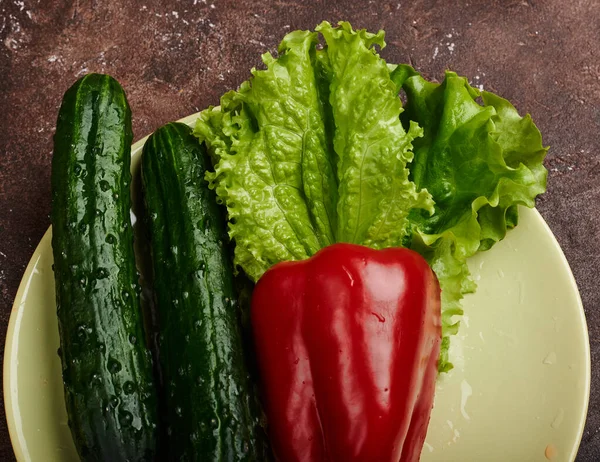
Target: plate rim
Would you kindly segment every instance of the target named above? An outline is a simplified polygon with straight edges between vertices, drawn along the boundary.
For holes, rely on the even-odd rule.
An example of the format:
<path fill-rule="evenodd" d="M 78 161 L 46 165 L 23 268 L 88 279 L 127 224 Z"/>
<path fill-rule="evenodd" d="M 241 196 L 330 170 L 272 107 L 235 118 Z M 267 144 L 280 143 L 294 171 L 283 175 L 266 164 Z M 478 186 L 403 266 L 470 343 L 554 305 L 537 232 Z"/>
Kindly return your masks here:
<path fill-rule="evenodd" d="M 589 329 L 581 296 L 578 285 L 570 265 L 562 248 L 548 224 L 536 207 L 529 209 L 534 213 L 541 223 L 546 232 L 551 236 L 551 240 L 559 255 L 562 262 L 568 270 L 568 279 L 575 292 L 579 318 L 583 329 L 583 338 L 585 346 L 584 352 L 585 368 L 585 393 L 582 417 L 579 421 L 576 442 L 570 455 L 572 462 L 576 459 L 583 436 L 588 415 L 591 386 L 591 352 L 589 338 Z"/>
<path fill-rule="evenodd" d="M 41 256 L 42 248 L 46 247 L 46 241 L 51 239 L 52 226 L 50 225 L 46 230 L 35 249 L 23 273 L 12 306 L 6 333 L 5 348 L 3 358 L 3 392 L 5 416 L 12 448 L 17 460 L 22 461 L 29 460 L 19 439 L 24 438 L 17 428 L 15 416 L 16 412 L 11 385 L 11 378 L 17 374 L 12 359 L 17 325 L 20 321 L 19 317 L 21 307 L 29 289 L 29 284 L 33 276 L 35 267 Z M 576 458 L 582 439 L 588 415 L 591 385 L 591 355 L 588 326 L 580 291 L 568 261 L 556 237 L 539 211 L 535 208 L 529 209 L 542 224 L 543 228 L 550 234 L 554 246 L 559 253 L 562 262 L 568 270 L 568 279 L 575 291 L 579 320 L 583 328 L 583 334 L 585 359 L 585 393 L 582 417 L 579 419 L 576 442 L 570 455 L 572 462 Z M 132 156 L 138 153 L 150 135 L 150 133 L 132 144 L 131 151 Z M 199 116 L 200 111 L 175 121 L 192 126 Z M 218 109 L 216 107 L 208 109 Z"/>

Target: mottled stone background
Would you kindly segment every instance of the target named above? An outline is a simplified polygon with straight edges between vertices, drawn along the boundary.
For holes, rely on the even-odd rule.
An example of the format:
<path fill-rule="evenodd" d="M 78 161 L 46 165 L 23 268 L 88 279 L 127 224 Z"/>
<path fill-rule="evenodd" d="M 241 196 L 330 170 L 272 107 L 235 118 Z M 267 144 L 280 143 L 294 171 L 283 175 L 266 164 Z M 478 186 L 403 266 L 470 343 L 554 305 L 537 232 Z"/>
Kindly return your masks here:
<path fill-rule="evenodd" d="M 136 139 L 161 125 L 218 102 L 219 95 L 247 79 L 250 67 L 260 65 L 260 53 L 273 49 L 288 30 L 314 27 L 319 21 L 346 19 L 358 27 L 387 30 L 388 46 L 382 54 L 391 62 L 409 62 L 431 78 L 440 77 L 446 67 L 468 76 L 474 85 L 496 92 L 512 101 L 522 113 L 530 112 L 551 148 L 546 164 L 550 172 L 548 192 L 537 205 L 559 240 L 579 284 L 589 324 L 593 367 L 593 384 L 589 415 L 578 461 L 600 461 L 600 381 L 598 363 L 600 352 L 600 285 L 597 281 L 600 257 L 600 2 L 596 0 L 432 1 L 362 1 L 143 0 L 137 1 L 97 0 L 0 0 L 0 343 L 2 347 L 11 307 L 23 270 L 49 223 L 51 138 L 62 93 L 80 76 L 90 71 L 111 73 L 122 83 L 131 102 Z M 0 460 L 13 460 L 3 412 L 0 421 Z"/>

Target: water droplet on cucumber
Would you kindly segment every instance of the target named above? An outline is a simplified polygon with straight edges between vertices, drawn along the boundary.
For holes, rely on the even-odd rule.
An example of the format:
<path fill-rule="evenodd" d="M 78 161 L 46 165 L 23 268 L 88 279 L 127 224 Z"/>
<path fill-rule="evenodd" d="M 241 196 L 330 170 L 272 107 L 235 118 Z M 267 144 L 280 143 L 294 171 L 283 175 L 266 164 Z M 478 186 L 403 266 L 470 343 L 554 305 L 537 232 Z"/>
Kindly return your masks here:
<path fill-rule="evenodd" d="M 84 341 L 87 338 L 88 330 L 87 326 L 84 324 L 82 324 L 78 326 L 77 331 L 77 336 L 80 341 Z"/>
<path fill-rule="evenodd" d="M 107 367 L 109 372 L 113 374 L 118 373 L 122 368 L 122 367 L 121 363 L 117 360 L 111 357 L 108 361 Z"/>
<path fill-rule="evenodd" d="M 134 383 L 130 381 L 126 381 L 123 385 L 123 391 L 126 395 L 130 395 L 134 393 L 135 389 L 135 387 Z"/>
<path fill-rule="evenodd" d="M 122 411 L 119 415 L 119 420 L 120 424 L 124 427 L 126 427 L 130 426 L 133 420 L 133 416 L 130 412 L 126 411 Z"/>

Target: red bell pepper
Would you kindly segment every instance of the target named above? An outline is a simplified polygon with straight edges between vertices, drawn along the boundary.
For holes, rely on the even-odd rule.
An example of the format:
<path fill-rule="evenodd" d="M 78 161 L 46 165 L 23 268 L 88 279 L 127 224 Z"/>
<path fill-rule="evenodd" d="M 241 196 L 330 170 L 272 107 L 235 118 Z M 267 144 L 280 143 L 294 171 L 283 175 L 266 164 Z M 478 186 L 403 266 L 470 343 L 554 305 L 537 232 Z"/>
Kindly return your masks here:
<path fill-rule="evenodd" d="M 351 244 L 336 244 L 325 248 L 308 260 L 279 263 L 266 272 L 256 285 L 252 300 L 251 317 L 262 384 L 263 397 L 274 455 L 281 462 L 356 462 L 418 461 L 423 445 L 432 408 L 441 338 L 440 289 L 436 277 L 424 259 L 413 251 L 402 248 L 378 250 Z"/>

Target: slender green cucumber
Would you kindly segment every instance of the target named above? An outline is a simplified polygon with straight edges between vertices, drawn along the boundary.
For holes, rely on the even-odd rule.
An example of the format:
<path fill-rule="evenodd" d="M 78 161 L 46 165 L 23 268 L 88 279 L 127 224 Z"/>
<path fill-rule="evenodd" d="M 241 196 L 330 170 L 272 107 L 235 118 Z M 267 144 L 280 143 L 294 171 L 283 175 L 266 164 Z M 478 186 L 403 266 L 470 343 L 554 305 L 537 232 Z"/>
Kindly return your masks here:
<path fill-rule="evenodd" d="M 157 407 L 151 356 L 145 345 L 142 314 L 140 310 L 138 277 L 135 262 L 130 214 L 130 149 L 132 138 L 130 109 L 121 86 L 109 75 L 90 74 L 77 81 L 64 95 L 58 118 L 52 163 L 52 210 L 54 269 L 65 398 L 70 427 L 80 457 L 86 461 L 148 461 L 154 459 L 157 436 Z"/>
<path fill-rule="evenodd" d="M 204 146 L 199 144 L 188 126 L 180 123 L 170 123 L 157 130 L 146 142 L 142 156 L 142 179 L 153 259 L 154 285 L 159 327 L 159 354 L 165 394 L 170 458 L 175 461 L 266 461 L 265 449 L 254 390 L 250 382 L 248 369 L 244 354 L 238 300 L 226 230 L 226 220 L 213 191 L 208 188 L 204 175 L 209 161 Z"/>

